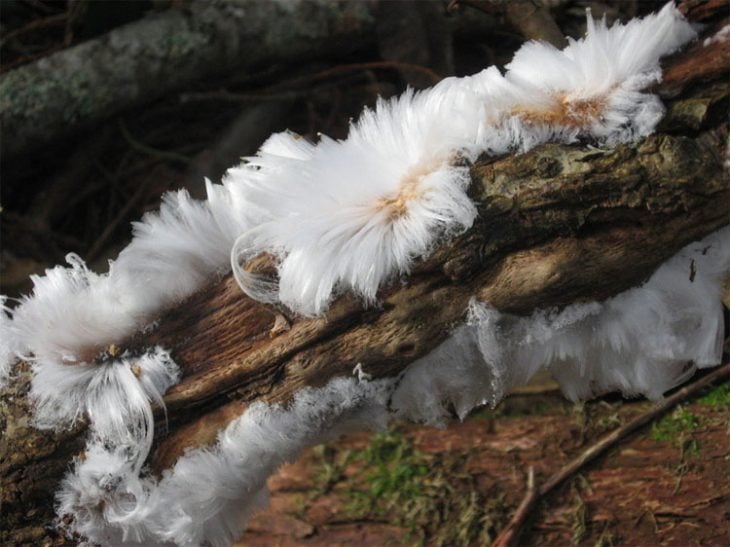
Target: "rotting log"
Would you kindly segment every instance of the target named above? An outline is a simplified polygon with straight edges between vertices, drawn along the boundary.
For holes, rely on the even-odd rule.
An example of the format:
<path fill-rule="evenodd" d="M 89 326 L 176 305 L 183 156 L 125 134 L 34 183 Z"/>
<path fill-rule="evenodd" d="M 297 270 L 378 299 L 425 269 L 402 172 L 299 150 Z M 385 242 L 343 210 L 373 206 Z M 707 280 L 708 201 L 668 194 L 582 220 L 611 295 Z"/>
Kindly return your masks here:
<path fill-rule="evenodd" d="M 335 375 L 350 375 L 356 362 L 373 376 L 394 376 L 411 362 L 433 349 L 463 317 L 468 300 L 473 296 L 490 302 L 500 310 L 523 315 L 535 309 L 612 296 L 646 279 L 658 265 L 686 244 L 730 223 L 730 186 L 725 169 L 727 159 L 730 41 L 704 47 L 700 44 L 666 62 L 665 81 L 656 89 L 667 104 L 667 114 L 657 133 L 636 144 L 602 150 L 583 145 L 545 145 L 523 155 L 482 159 L 473 166 L 471 193 L 480 215 L 472 230 L 439 248 L 430 258 L 418 264 L 405 281 L 382 290 L 380 306 L 365 309 L 349 294 L 338 298 L 324 318 L 291 318 L 283 311 L 254 302 L 242 293 L 230 276 L 217 280 L 159 319 L 157 329 L 118 344 L 133 351 L 157 344 L 169 349 L 185 376 L 165 397 L 169 420 L 158 411 L 155 448 L 150 460 L 154 470 L 168 468 L 185 448 L 212 443 L 218 431 L 254 401 L 286 402 L 298 388 L 322 385 Z M 2 491 L 0 540 L 3 544 L 61 542 L 47 528 L 53 519 L 53 493 L 73 454 L 83 449 L 84 423 L 62 434 L 38 431 L 31 427 L 31 409 L 26 396 L 29 383 L 28 365 L 21 363 L 0 401 L 0 476 Z"/>

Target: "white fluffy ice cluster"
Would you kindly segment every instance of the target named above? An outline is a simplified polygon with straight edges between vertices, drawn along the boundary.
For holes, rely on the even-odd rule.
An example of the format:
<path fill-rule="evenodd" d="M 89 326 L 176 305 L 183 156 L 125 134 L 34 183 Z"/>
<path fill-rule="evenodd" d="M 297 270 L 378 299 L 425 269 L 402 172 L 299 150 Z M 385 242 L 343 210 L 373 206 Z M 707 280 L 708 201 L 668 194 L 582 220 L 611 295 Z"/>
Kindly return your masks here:
<path fill-rule="evenodd" d="M 91 429 L 96 439 L 107 443 L 130 444 L 142 444 L 142 458 L 146 457 L 147 448 L 151 445 L 154 423 L 151 402 L 163 405 L 162 395 L 172 385 L 179 381 L 180 371 L 168 353 L 158 346 L 141 355 L 133 356 L 126 352 L 118 357 L 112 357 L 103 363 L 85 363 L 72 366 L 43 363 L 36 365 L 41 368 L 32 382 L 31 395 L 35 402 L 35 425 L 42 429 L 58 429 L 84 416 L 88 417 Z"/>
<path fill-rule="evenodd" d="M 409 366 L 391 403 L 397 416 L 434 425 L 444 424 L 452 407 L 461 419 L 476 406 L 497 403 L 512 387 L 526 383 L 536 371 L 546 367 L 558 381 L 564 394 L 575 401 L 612 391 L 620 391 L 627 396 L 642 395 L 655 400 L 702 367 L 714 366 L 720 363 L 724 330 L 722 295 L 724 279 L 730 271 L 730 227 L 726 227 L 700 241 L 687 246 L 660 267 L 646 283 L 600 303 L 596 302 L 573 304 L 561 310 L 536 310 L 530 317 L 519 317 L 501 313 L 487 304 L 472 301 L 466 324 L 455 329 L 451 337 L 433 352 Z"/>
<path fill-rule="evenodd" d="M 262 217 L 237 239 L 232 255 L 232 267 L 243 290 L 256 299 L 281 303 L 308 316 L 322 313 L 337 293 L 348 289 L 373 302 L 379 287 L 397 275 L 407 272 L 414 259 L 426 255 L 440 240 L 470 227 L 477 213 L 465 193 L 470 178 L 464 163 L 483 153 L 499 154 L 516 150 L 524 151 L 549 140 L 570 143 L 583 136 L 603 144 L 626 142 L 651 133 L 664 112 L 658 97 L 641 91 L 662 77 L 658 58 L 677 49 L 696 34 L 671 3 L 658 13 L 611 28 L 588 17 L 587 36 L 559 50 L 546 43 L 530 42 L 519 49 L 504 75 L 494 66 L 468 78 L 448 78 L 426 92 L 408 93 L 395 100 L 379 102 L 373 111 L 366 110 L 342 142 L 325 138 L 315 147 L 290 134 L 278 135 L 264 145 L 259 155 L 228 174 L 226 182 L 243 191 L 243 200 Z M 241 263 L 265 250 L 278 258 L 278 284 L 245 271 Z"/>
<path fill-rule="evenodd" d="M 349 289 L 362 296 L 366 302 L 374 302 L 379 287 L 396 274 L 406 272 L 414 258 L 427 254 L 439 238 L 462 231 L 472 224 L 477 211 L 465 193 L 470 179 L 468 167 L 451 165 L 457 154 L 466 152 L 456 136 L 473 132 L 474 124 L 467 109 L 462 110 L 452 103 L 452 96 L 438 85 L 430 91 L 417 94 L 410 92 L 392 101 L 380 101 L 374 111 L 365 111 L 346 139 L 340 142 L 323 137 L 317 146 L 305 144 L 293 134 L 276 135 L 266 143 L 257 157 L 227 175 L 227 182 L 245 191 L 245 201 L 263 215 L 261 221 L 240 236 L 234 244 L 232 266 L 241 287 L 255 299 L 274 302 L 279 301 L 301 314 L 316 315 L 324 312 L 336 292 Z M 266 250 L 277 257 L 279 281 L 275 283 L 246 272 L 240 263 Z"/>
<path fill-rule="evenodd" d="M 704 48 L 716 43 L 722 43 L 730 38 L 730 24 L 726 24 L 713 35 L 709 37 L 704 40 L 703 44 Z"/>
<path fill-rule="evenodd" d="M 75 516 L 70 529 L 102 545 L 172 543 L 183 546 L 211 545 L 215 547 L 228 545 L 243 532 L 248 516 L 268 502 L 266 479 L 282 464 L 293 459 L 306 447 L 332 439 L 347 431 L 384 427 L 388 421 L 387 402 L 392 380 L 369 382 L 339 378 L 320 389 L 305 389 L 298 392 L 288 408 L 256 403 L 221 432 L 214 447 L 187 451 L 159 481 L 141 477 L 133 465 L 135 461 L 123 449 L 109 450 L 97 443 L 90 444 L 83 459 L 76 459 L 74 472 L 66 477 L 57 496 L 59 516 L 67 514 Z"/>
<path fill-rule="evenodd" d="M 56 267 L 41 277 L 34 276 L 35 289 L 15 311 L 11 329 L 15 353 L 34 356 L 37 363 L 65 364 L 87 362 L 100 351 L 151 322 L 163 308 L 190 295 L 212 276 L 224 274 L 232 267 L 243 289 L 259 300 L 281 302 L 305 316 L 323 313 L 335 294 L 350 289 L 372 303 L 379 287 L 395 276 L 407 272 L 413 260 L 426 254 L 445 237 L 470 228 L 477 212 L 466 194 L 469 177 L 465 162 L 479 154 L 528 149 L 548 140 L 571 142 L 584 135 L 604 144 L 630 140 L 650 133 L 664 110 L 657 97 L 640 91 L 661 77 L 658 60 L 696 35 L 671 3 L 658 13 L 609 28 L 588 16 L 588 35 L 559 51 L 546 43 L 528 43 L 519 50 L 504 76 L 494 66 L 468 78 L 448 78 L 429 90 L 378 103 L 374 110 L 366 110 L 342 142 L 325 137 L 316 146 L 291 133 L 274 134 L 255 156 L 227 172 L 222 185 L 207 183 L 208 201 L 195 201 L 184 191 L 167 194 L 158 213 L 150 213 L 134 226 L 133 240 L 103 276 L 89 272 L 78 257 L 69 255 L 70 268 Z M 264 251 L 277 260 L 278 281 L 264 280 L 244 269 L 245 261 Z"/>
<path fill-rule="evenodd" d="M 380 426 L 391 412 L 428 423 L 443 423 L 452 405 L 461 417 L 477 404 L 496 403 L 511 386 L 527 380 L 539 367 L 550 367 L 571 399 L 613 389 L 658 397 L 697 366 L 717 364 L 722 320 L 719 304 L 720 277 L 730 269 L 727 229 L 684 251 L 657 271 L 648 283 L 605 302 L 571 306 L 562 311 L 538 311 L 530 318 L 507 317 L 483 303 L 472 303 L 466 323 L 430 355 L 412 364 L 399 382 L 336 379 L 322 389 L 301 391 L 288 408 L 256 404 L 228 427 L 213 448 L 188 451 L 159 481 L 145 476 L 142 469 L 152 438 L 151 403 L 180 378 L 176 365 L 160 347 L 142 356 L 114 356 L 110 347 L 153 322 L 162 309 L 189 296 L 212 277 L 232 271 L 244 291 L 257 300 L 282 303 L 302 315 L 321 315 L 336 295 L 350 290 L 372 304 L 380 287 L 403 273 L 445 239 L 471 227 L 477 212 L 466 193 L 469 182 L 468 163 L 480 155 L 524 151 L 549 140 L 569 143 L 583 137 L 606 146 L 651 134 L 664 109 L 656 97 L 641 91 L 661 77 L 658 60 L 696 36 L 672 3 L 658 13 L 609 28 L 589 17 L 587 36 L 559 50 L 543 43 L 527 43 L 502 74 L 494 67 L 468 78 L 449 78 L 429 90 L 378 103 L 353 124 L 346 140 L 321 139 L 316 146 L 290 132 L 273 135 L 255 156 L 228 172 L 220 186 L 207 182 L 208 201 L 194 201 L 184 191 L 168 194 L 160 209 L 135 224 L 133 240 L 104 275 L 93 274 L 74 254 L 67 257 L 71 267 L 55 267 L 34 280 L 35 290 L 14 310 L 12 320 L 0 311 L 0 383 L 14 355 L 30 360 L 34 373 L 31 394 L 36 402 L 39 427 L 64 427 L 86 413 L 93 432 L 83 459 L 79 458 L 58 493 L 58 516 L 73 515 L 69 529 L 104 545 L 129 542 L 227 545 L 242 530 L 248 515 L 265 500 L 265 477 L 304 448 L 350 427 Z M 246 262 L 265 251 L 275 259 L 278 281 L 246 270 Z"/>

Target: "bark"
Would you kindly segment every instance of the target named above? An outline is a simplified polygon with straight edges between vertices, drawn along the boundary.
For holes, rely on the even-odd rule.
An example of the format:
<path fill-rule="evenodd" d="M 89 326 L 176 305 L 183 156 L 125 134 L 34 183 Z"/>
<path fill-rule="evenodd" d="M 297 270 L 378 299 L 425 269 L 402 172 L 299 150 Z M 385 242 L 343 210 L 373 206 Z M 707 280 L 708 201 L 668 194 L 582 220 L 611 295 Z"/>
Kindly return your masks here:
<path fill-rule="evenodd" d="M 376 23 L 389 15 L 381 12 L 379 0 L 366 0 L 355 2 L 320 0 L 293 2 L 289 0 L 204 0 L 185 3 L 113 30 L 99 38 L 87 41 L 6 73 L 0 81 L 0 122 L 6 135 L 13 135 L 0 141 L 2 155 L 5 159 L 39 150 L 42 146 L 96 126 L 99 122 L 115 114 L 181 90 L 193 82 L 202 81 L 235 71 L 239 77 L 279 64 L 295 66 L 300 62 L 327 56 L 341 58 L 374 44 L 377 38 Z M 470 34 L 483 31 L 494 21 L 465 14 L 451 20 L 439 17 L 445 36 L 454 31 Z"/>
<path fill-rule="evenodd" d="M 377 2 L 334 2 L 318 0 L 308 2 L 227 0 L 196 2 L 156 14 L 114 30 L 99 38 L 82 43 L 5 74 L 0 83 L 0 122 L 5 133 L 14 137 L 2 139 L 2 154 L 6 159 L 17 153 L 39 148 L 46 143 L 85 128 L 123 109 L 154 100 L 197 80 L 203 80 L 233 69 L 243 72 L 285 61 L 289 63 L 331 51 L 347 52 L 355 50 L 373 40 Z"/>
<path fill-rule="evenodd" d="M 728 127 L 726 118 L 730 89 L 726 76 L 729 64 L 730 41 L 705 47 L 700 44 L 668 62 L 665 79 L 658 90 L 668 104 L 667 115 L 657 133 L 637 144 L 602 150 L 584 146 L 545 145 L 525 155 L 482 159 L 473 168 L 471 194 L 479 208 L 479 219 L 471 231 L 443 246 L 416 267 L 405 283 L 383 289 L 380 306 L 367 309 L 347 294 L 337 300 L 323 319 L 288 318 L 283 311 L 254 302 L 242 294 L 230 276 L 214 281 L 183 304 L 163 315 L 156 330 L 117 344 L 133 351 L 157 344 L 170 349 L 185 377 L 165 395 L 169 421 L 160 413 L 155 435 L 159 439 L 150 461 L 157 471 L 169 467 L 185 448 L 212 443 L 217 432 L 255 400 L 285 402 L 301 387 L 322 385 L 336 375 L 349 375 L 357 362 L 374 376 L 394 376 L 410 363 L 434 348 L 463 317 L 467 303 L 473 295 L 509 313 L 526 314 L 538 307 L 560 306 L 580 300 L 604 299 L 645 280 L 659 264 L 689 242 L 707 235 L 730 222 L 730 188 L 725 170 Z M 2 489 L 1 541 L 11 544 L 26 541 L 37 543 L 50 536 L 45 528 L 52 520 L 52 495 L 73 454 L 82 449 L 84 424 L 72 431 L 52 434 L 33 429 L 26 396 L 30 374 L 21 363 L 17 379 L 1 394 L 0 421 L 4 431 L 0 452 Z"/>

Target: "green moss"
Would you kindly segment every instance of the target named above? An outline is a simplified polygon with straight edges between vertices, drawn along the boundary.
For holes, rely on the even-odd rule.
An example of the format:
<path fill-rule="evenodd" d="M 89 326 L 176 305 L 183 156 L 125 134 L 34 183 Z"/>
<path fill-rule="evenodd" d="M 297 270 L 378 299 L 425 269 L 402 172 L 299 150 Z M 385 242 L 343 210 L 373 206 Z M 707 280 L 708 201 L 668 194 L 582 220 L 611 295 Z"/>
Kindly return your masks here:
<path fill-rule="evenodd" d="M 310 498 L 303 493 L 296 493 L 291 496 L 291 514 L 296 517 L 302 519 L 306 520 L 306 512 L 310 505 Z"/>
<path fill-rule="evenodd" d="M 700 404 L 713 406 L 722 405 L 730 405 L 730 382 L 719 385 L 698 400 Z"/>
<path fill-rule="evenodd" d="M 594 547 L 614 547 L 616 539 L 613 534 L 605 530 L 604 530 L 594 544 Z"/>
<path fill-rule="evenodd" d="M 318 445 L 313 450 L 315 457 L 319 460 L 319 464 L 315 478 L 316 491 L 313 493 L 315 496 L 329 493 L 335 485 L 337 483 L 344 478 L 344 473 L 345 469 L 352 457 L 352 453 L 350 450 L 336 451 L 334 447 L 330 445 Z"/>
<path fill-rule="evenodd" d="M 695 430 L 699 425 L 699 418 L 687 410 L 682 407 L 678 407 L 673 413 L 652 424 L 651 439 L 658 441 L 676 441 L 681 438 L 688 432 Z"/>
<path fill-rule="evenodd" d="M 422 478 L 427 474 L 428 470 L 424 456 L 414 449 L 405 437 L 395 429 L 384 433 L 376 434 L 371 445 L 355 456 L 354 459 L 364 466 L 364 478 L 368 486 L 366 491 L 351 491 L 353 502 L 351 509 L 362 515 L 372 512 L 385 514 L 395 507 L 406 507 L 423 495 Z"/>
<path fill-rule="evenodd" d="M 397 429 L 374 436 L 371 445 L 353 455 L 352 464 L 362 466 L 358 476 L 347 491 L 350 501 L 347 508 L 353 518 L 381 518 L 406 529 L 406 542 L 410 544 L 449 545 L 488 545 L 504 522 L 506 514 L 501 494 L 486 496 L 478 491 L 472 477 L 465 470 L 466 456 L 449 454 L 427 455 L 415 449 L 410 441 Z"/>

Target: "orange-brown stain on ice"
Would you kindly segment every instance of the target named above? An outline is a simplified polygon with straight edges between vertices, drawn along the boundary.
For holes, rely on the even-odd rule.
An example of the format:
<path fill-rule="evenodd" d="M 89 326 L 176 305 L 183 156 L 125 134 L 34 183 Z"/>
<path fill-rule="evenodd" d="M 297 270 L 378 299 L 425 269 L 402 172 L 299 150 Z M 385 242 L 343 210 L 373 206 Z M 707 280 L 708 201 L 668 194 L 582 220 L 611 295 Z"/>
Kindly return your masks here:
<path fill-rule="evenodd" d="M 510 112 L 510 116 L 518 116 L 528 123 L 556 125 L 580 129 L 585 128 L 602 117 L 607 105 L 605 95 L 579 99 L 573 98 L 562 93 L 555 96 L 551 107 L 543 108 L 515 107 Z"/>

